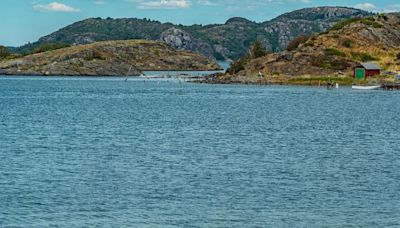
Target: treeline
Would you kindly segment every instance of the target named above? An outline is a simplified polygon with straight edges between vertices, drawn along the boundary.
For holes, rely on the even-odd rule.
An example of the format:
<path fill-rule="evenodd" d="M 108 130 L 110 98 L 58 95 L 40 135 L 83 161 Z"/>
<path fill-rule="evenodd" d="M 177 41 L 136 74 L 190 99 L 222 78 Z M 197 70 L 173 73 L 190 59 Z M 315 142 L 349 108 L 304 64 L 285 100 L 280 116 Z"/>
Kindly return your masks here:
<path fill-rule="evenodd" d="M 5 58 L 9 56 L 11 54 L 9 50 L 7 50 L 9 49 L 5 47 L 0 45 L 0 60 Z"/>
<path fill-rule="evenodd" d="M 0 60 L 8 59 L 12 59 L 28 55 L 40 53 L 44 52 L 51 51 L 63 48 L 69 47 L 72 45 L 61 43 L 46 43 L 39 46 L 31 51 L 23 53 L 12 53 L 9 48 L 8 48 L 4 46 L 0 45 Z"/>
<path fill-rule="evenodd" d="M 45 43 L 36 48 L 33 51 L 25 53 L 28 54 L 33 54 L 45 52 L 59 49 L 64 48 L 72 46 L 71 45 L 63 43 Z"/>

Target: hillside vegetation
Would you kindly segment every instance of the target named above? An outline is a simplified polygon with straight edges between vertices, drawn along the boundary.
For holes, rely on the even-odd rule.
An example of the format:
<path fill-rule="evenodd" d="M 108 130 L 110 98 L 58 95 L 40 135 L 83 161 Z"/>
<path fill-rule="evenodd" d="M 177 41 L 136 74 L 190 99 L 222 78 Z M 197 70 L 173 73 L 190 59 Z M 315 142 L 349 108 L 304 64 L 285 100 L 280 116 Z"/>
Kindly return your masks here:
<path fill-rule="evenodd" d="M 22 46 L 15 51 L 21 53 L 32 53 L 41 46 L 54 43 L 59 44 L 72 45 L 87 44 L 99 41 L 139 39 L 156 40 L 164 41 L 176 48 L 192 51 L 199 52 L 207 56 L 214 57 L 218 59 L 231 59 L 236 60 L 245 54 L 250 44 L 257 40 L 261 41 L 268 51 L 278 51 L 283 50 L 287 47 L 288 43 L 300 34 L 306 34 L 310 35 L 324 31 L 330 28 L 342 19 L 364 17 L 371 14 L 361 10 L 343 7 L 318 7 L 299 10 L 284 14 L 270 21 L 259 23 L 253 22 L 243 18 L 231 18 L 224 24 L 183 26 L 185 25 L 175 25 L 171 23 L 163 23 L 146 19 L 136 19 L 130 18 L 118 19 L 106 18 L 108 19 L 96 18 L 92 18 L 77 22 L 59 30 L 51 34 L 41 38 L 36 42 Z"/>

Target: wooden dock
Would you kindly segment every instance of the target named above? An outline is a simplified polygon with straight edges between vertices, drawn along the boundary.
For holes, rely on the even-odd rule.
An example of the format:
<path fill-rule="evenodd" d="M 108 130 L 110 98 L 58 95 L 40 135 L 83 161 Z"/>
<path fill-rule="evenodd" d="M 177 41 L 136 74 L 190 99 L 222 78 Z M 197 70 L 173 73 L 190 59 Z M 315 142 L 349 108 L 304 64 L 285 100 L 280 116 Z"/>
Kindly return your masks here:
<path fill-rule="evenodd" d="M 400 90 L 400 83 L 385 83 L 381 85 L 381 88 L 384 90 Z"/>

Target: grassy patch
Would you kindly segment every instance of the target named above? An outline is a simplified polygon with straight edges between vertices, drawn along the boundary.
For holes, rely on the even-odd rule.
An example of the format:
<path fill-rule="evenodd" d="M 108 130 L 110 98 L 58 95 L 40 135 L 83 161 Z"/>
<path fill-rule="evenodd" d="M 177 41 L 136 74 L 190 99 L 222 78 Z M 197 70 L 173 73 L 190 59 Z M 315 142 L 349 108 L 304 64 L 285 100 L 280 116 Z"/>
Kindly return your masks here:
<path fill-rule="evenodd" d="M 48 44 L 44 44 L 33 50 L 32 52 L 28 53 L 29 54 L 33 54 L 45 52 L 59 49 L 69 47 L 71 46 L 69 44 L 59 43 L 46 43 Z"/>
<path fill-rule="evenodd" d="M 314 45 L 315 44 L 311 41 L 307 42 L 303 45 L 306 47 L 313 47 Z"/>
<path fill-rule="evenodd" d="M 157 57 L 160 57 L 161 55 L 161 53 L 159 49 L 157 48 L 158 49 L 154 49 L 153 52 Z"/>
<path fill-rule="evenodd" d="M 382 24 L 376 21 L 374 17 L 367 17 L 365 18 L 354 18 L 342 21 L 333 26 L 330 30 L 333 31 L 340 30 L 349 25 L 355 23 L 359 22 L 372 27 L 375 28 L 382 28 L 383 26 Z"/>
<path fill-rule="evenodd" d="M 347 55 L 343 52 L 333 48 L 328 48 L 326 49 L 325 50 L 325 54 L 330 55 L 344 57 Z"/>
<path fill-rule="evenodd" d="M 350 19 L 339 22 L 333 26 L 330 30 L 333 31 L 339 30 L 345 27 L 350 24 L 358 22 L 362 20 L 361 18 L 354 18 Z"/>
<path fill-rule="evenodd" d="M 352 52 L 351 54 L 353 59 L 356 60 L 365 62 L 368 61 L 376 61 L 380 59 L 373 56 L 370 55 L 370 54 L 358 52 Z"/>

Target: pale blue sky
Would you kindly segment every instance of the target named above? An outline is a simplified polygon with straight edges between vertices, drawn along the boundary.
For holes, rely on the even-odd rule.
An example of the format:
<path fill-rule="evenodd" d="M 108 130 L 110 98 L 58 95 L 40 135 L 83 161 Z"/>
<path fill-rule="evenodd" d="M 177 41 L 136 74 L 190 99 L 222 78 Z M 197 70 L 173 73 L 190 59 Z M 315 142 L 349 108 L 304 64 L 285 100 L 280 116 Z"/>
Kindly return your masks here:
<path fill-rule="evenodd" d="M 397 0 L 334 0 L 330 1 L 316 0 L 0 0 L 0 45 L 18 46 L 28 42 L 36 41 L 40 37 L 48 34 L 74 22 L 90 17 L 111 17 L 118 18 L 127 17 L 148 18 L 161 21 L 185 24 L 195 24 L 224 23 L 229 17 L 240 16 L 256 21 L 263 21 L 271 19 L 283 13 L 301 8 L 327 5 L 334 6 L 345 6 L 361 8 L 371 11 L 400 11 L 400 5 Z"/>

